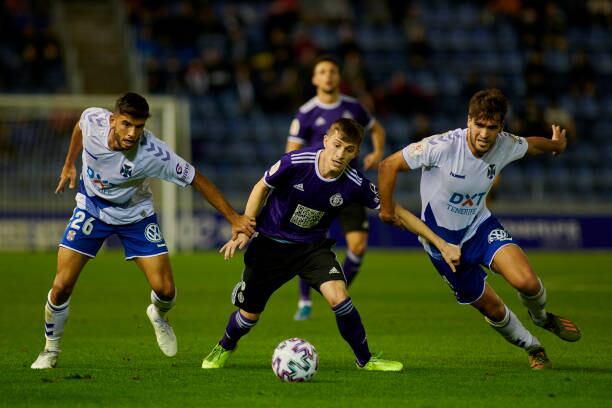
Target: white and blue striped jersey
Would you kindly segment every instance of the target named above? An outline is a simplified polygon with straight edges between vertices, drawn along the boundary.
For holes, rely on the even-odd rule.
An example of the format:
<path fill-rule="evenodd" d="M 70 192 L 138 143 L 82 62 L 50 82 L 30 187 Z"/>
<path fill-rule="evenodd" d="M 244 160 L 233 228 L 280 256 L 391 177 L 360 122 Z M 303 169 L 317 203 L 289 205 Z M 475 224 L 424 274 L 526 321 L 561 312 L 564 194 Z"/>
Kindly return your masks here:
<path fill-rule="evenodd" d="M 479 225 L 492 215 L 486 206 L 486 198 L 496 175 L 508 164 L 524 156 L 528 147 L 526 139 L 501 131 L 490 150 L 483 156 L 479 158 L 473 155 L 467 144 L 467 129 L 455 129 L 442 134 L 431 136 L 419 142 L 408 145 L 402 151 L 404 159 L 411 169 L 422 168 L 420 191 L 422 206 L 421 218 L 430 228 L 449 243 L 462 244 L 473 236 Z M 432 253 L 428 244 L 422 241 L 427 253 Z"/>
<path fill-rule="evenodd" d="M 83 136 L 82 167 L 80 187 L 76 197 L 77 207 L 87 211 L 105 223 L 116 225 L 123 225 L 137 222 L 153 214 L 154 210 L 148 178 L 154 177 L 169 181 L 183 187 L 191 183 L 195 175 L 194 167 L 169 149 L 167 145 L 145 129 L 137 146 L 128 151 L 114 151 L 109 148 L 108 139 L 110 128 L 110 111 L 96 107 L 87 109 L 82 113 L 79 123 Z"/>

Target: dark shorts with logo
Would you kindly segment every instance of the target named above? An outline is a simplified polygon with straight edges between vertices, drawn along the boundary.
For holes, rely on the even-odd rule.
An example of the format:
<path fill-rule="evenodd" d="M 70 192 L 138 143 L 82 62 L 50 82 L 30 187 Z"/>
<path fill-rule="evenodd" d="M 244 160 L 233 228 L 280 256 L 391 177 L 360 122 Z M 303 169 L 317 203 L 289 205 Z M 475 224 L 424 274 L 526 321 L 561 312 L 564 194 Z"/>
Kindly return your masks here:
<path fill-rule="evenodd" d="M 261 235 L 252 240 L 244 256 L 245 267 L 241 281 L 235 287 L 232 294 L 232 304 L 250 313 L 261 313 L 271 295 L 284 284 L 298 275 L 318 291 L 323 282 L 334 280 L 346 281 L 341 267 L 331 249 L 335 242 L 329 238 L 312 244 L 290 243 L 282 243 Z"/>
<path fill-rule="evenodd" d="M 360 204 L 353 203 L 342 209 L 339 214 L 339 220 L 342 230 L 345 234 L 349 232 L 358 231 L 365 232 L 369 232 L 369 224 L 365 207 Z"/>

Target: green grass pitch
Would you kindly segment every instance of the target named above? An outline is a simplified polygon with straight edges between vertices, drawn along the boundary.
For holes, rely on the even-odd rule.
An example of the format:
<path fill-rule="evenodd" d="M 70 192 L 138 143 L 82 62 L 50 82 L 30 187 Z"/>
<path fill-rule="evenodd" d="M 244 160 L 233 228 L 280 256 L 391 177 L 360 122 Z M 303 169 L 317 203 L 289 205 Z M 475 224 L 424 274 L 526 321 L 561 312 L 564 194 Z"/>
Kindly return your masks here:
<path fill-rule="evenodd" d="M 489 274 L 489 282 L 545 346 L 555 368 L 536 373 L 529 369 L 525 352 L 510 345 L 485 324 L 482 317 L 470 307 L 457 305 L 447 285 L 440 279 L 422 252 L 371 251 L 350 293 L 366 327 L 371 349 L 384 351 L 384 356 L 402 361 L 406 369 L 401 373 L 362 372 L 355 369 L 352 353 L 337 332 L 334 316 L 321 297 L 315 298 L 312 320 L 298 323 L 291 320 L 296 305 L 297 283 L 290 282 L 273 296 L 258 325 L 242 341 L 224 370 L 201 370 L 201 360 L 221 336 L 231 310 L 230 293 L 243 268 L 240 256 L 227 263 L 216 253 L 174 256 L 173 265 L 178 291 L 178 303 L 169 316 L 179 339 L 179 352 L 175 358 L 164 357 L 159 350 L 145 313 L 150 291 L 142 274 L 119 253 L 104 253 L 87 265 L 72 296 L 70 317 L 62 344 L 63 351 L 56 370 L 34 371 L 29 366 L 43 346 L 43 304 L 54 275 L 55 254 L 0 254 L 2 285 L 0 308 L 0 406 L 88 407 L 92 406 L 205 407 L 331 406 L 424 407 L 450 406 L 457 407 L 523 406 L 580 407 L 612 406 L 612 252 L 530 253 L 530 260 L 548 288 L 548 309 L 575 320 L 584 333 L 581 342 L 569 344 L 532 325 L 514 293 L 499 276 Z M 320 355 L 319 371 L 311 383 L 293 384 L 279 382 L 270 369 L 270 358 L 277 343 L 289 337 L 302 337 L 314 344 Z"/>

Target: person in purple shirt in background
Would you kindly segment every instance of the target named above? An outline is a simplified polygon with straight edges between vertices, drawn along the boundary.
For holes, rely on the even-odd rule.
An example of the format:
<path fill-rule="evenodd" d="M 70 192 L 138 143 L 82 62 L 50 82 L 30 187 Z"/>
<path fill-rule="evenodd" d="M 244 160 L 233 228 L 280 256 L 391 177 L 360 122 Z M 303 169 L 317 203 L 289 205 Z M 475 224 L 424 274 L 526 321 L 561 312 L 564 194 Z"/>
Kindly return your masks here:
<path fill-rule="evenodd" d="M 244 256 L 245 266 L 241 281 L 233 289 L 232 303 L 239 308 L 230 317 L 224 335 L 202 363 L 204 369 L 222 368 L 242 337 L 256 324 L 270 296 L 285 283 L 298 275 L 324 296 L 334 313 L 340 334 L 353 350 L 358 368 L 375 371 L 399 371 L 404 367 L 400 362 L 382 359 L 370 353 L 365 330 L 358 312 L 348 294 L 345 275 L 332 250 L 335 241 L 325 238 L 331 223 L 343 208 L 355 203 L 378 210 L 380 201 L 376 186 L 348 164 L 358 155 L 364 129 L 354 120 L 342 118 L 333 123 L 325 136 L 322 148 L 309 148 L 287 153 L 267 171 L 251 192 L 245 210 L 246 216 L 256 216 L 256 233 Z M 422 236 L 438 248 L 451 268 L 458 264 L 460 252 L 458 247 L 447 243 L 435 234 L 418 218 L 398 205 L 395 212 L 393 224 Z M 228 241 L 220 250 L 228 260 L 238 249 L 243 249 L 250 239 L 245 235 L 239 234 L 236 239 Z"/>
<path fill-rule="evenodd" d="M 356 99 L 340 93 L 340 73 L 338 61 L 331 56 L 323 55 L 316 59 L 313 70 L 312 83 L 316 88 L 316 96 L 301 106 L 291 124 L 285 152 L 290 152 L 303 147 L 322 147 L 324 136 L 330 124 L 340 118 L 352 118 L 367 130 L 371 132 L 373 151 L 364 157 L 364 170 L 376 169 L 384 154 L 385 133 L 384 129 Z M 339 221 L 347 243 L 347 251 L 343 267 L 349 286 L 358 273 L 367 247 L 369 225 L 365 208 L 361 203 L 346 206 L 339 214 Z M 297 311 L 294 316 L 294 320 L 305 320 L 309 318 L 312 310 L 312 303 L 310 295 L 310 286 L 302 279 L 299 284 L 300 294 Z M 357 155 L 349 164 L 355 169 L 359 170 L 360 166 Z"/>

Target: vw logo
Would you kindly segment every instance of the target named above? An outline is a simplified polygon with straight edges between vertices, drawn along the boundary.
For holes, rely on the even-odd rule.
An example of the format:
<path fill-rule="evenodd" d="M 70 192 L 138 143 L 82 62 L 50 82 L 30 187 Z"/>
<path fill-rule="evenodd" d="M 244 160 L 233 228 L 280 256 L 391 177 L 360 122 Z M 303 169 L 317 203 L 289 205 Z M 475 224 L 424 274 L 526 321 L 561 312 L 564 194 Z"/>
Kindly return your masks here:
<path fill-rule="evenodd" d="M 162 241 L 163 238 L 159 227 L 156 223 L 152 223 L 148 225 L 147 225 L 144 232 L 145 238 L 149 241 L 153 243 L 157 243 Z"/>
<path fill-rule="evenodd" d="M 489 233 L 488 238 L 488 243 L 490 244 L 495 241 L 501 241 L 512 240 L 512 238 L 508 232 L 502 229 L 494 229 Z"/>

